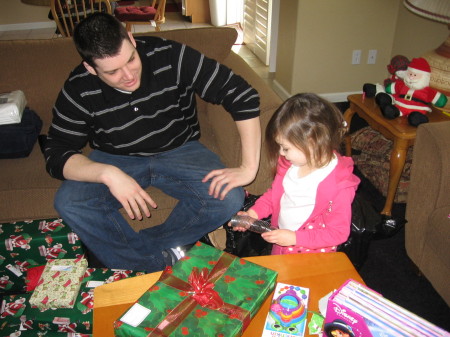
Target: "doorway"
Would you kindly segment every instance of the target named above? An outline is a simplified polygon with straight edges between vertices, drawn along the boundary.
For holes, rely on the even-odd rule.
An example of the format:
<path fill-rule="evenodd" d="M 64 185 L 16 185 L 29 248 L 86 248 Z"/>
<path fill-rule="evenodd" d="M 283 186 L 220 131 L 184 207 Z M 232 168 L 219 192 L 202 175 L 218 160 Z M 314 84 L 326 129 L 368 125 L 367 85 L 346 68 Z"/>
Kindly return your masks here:
<path fill-rule="evenodd" d="M 269 66 L 269 72 L 275 72 L 278 24 L 279 0 L 244 0 L 243 6 L 241 7 L 243 12 L 242 15 L 243 20 L 242 23 L 243 28 L 244 42 L 251 51 L 267 66 Z"/>

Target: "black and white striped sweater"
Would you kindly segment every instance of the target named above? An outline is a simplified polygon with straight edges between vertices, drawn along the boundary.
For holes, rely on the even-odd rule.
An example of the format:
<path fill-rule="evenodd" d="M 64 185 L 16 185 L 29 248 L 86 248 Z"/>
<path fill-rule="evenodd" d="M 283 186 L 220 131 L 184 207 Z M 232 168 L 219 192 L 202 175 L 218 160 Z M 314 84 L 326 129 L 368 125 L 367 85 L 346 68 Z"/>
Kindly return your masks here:
<path fill-rule="evenodd" d="M 208 102 L 222 105 L 232 116 L 235 121 L 253 118 L 259 116 L 259 94 L 247 82 L 224 66 L 193 49 L 175 42 L 153 37 L 138 37 L 136 41 L 143 68 L 140 88 L 132 93 L 121 92 L 109 86 L 90 73 L 80 64 L 70 75 L 58 97 L 53 110 L 53 120 L 48 135 L 44 154 L 46 159 L 47 170 L 53 178 L 63 179 L 63 168 L 68 158 L 82 149 L 88 142 L 92 148 L 113 154 L 140 156 L 148 156 L 176 148 L 191 140 L 199 139 L 200 131 L 196 110 L 195 93 Z"/>

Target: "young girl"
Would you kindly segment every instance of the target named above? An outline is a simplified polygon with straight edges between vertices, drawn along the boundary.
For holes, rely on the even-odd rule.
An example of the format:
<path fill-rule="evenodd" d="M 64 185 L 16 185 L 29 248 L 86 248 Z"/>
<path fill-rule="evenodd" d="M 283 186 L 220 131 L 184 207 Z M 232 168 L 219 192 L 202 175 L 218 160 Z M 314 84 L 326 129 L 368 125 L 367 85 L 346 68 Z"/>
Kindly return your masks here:
<path fill-rule="evenodd" d="M 282 104 L 272 117 L 266 129 L 266 139 L 269 161 L 275 177 L 271 187 L 256 202 L 247 212 L 239 212 L 238 215 L 248 215 L 254 218 L 261 219 L 272 215 L 272 226 L 279 229 L 261 234 L 265 241 L 273 243 L 272 254 L 281 254 L 315 252 L 329 252 L 336 251 L 337 246 L 346 241 L 350 233 L 351 217 L 351 205 L 360 179 L 353 174 L 353 159 L 341 156 L 337 151 L 346 131 L 346 124 L 341 113 L 334 105 L 314 94 L 305 93 L 295 95 Z M 245 231 L 239 226 L 236 230 Z"/>

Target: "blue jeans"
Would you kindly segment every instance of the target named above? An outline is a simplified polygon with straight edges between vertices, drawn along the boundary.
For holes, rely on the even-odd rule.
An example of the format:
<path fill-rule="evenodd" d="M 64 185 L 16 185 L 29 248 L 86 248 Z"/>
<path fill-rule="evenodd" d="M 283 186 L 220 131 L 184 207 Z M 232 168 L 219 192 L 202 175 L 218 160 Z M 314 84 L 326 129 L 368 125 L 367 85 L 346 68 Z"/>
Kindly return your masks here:
<path fill-rule="evenodd" d="M 175 208 L 164 223 L 136 233 L 119 212 L 121 205 L 104 184 L 65 180 L 55 196 L 55 208 L 72 229 L 104 265 L 109 268 L 128 269 L 151 272 L 164 269 L 165 265 L 161 250 L 195 242 L 207 233 L 217 229 L 242 207 L 244 196 L 243 188 L 235 188 L 228 193 L 224 200 L 215 199 L 208 194 L 209 182 L 203 183 L 202 178 L 213 169 L 219 169 L 224 167 L 217 155 L 209 150 L 197 141 L 192 141 L 174 150 L 148 157 L 141 157 L 112 155 L 96 150 L 91 153 L 90 157 L 93 161 L 114 165 L 132 177 L 144 188 L 152 186 L 179 200 Z"/>

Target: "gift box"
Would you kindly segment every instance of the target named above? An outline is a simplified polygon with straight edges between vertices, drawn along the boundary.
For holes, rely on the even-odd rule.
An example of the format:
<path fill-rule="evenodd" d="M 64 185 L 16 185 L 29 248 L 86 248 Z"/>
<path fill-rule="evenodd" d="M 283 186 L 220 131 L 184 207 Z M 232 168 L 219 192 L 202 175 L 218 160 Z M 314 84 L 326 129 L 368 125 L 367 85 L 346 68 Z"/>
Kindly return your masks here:
<path fill-rule="evenodd" d="M 80 288 L 83 277 L 87 268 L 87 259 L 59 259 L 57 260 L 51 260 L 47 263 L 39 281 L 30 299 L 30 304 L 40 309 L 57 308 L 73 308 L 76 297 Z"/>
<path fill-rule="evenodd" d="M 265 324 L 262 337 L 291 337 L 298 336 L 303 337 L 305 332 L 309 294 L 309 289 L 299 286 L 282 283 L 277 283 L 267 318 Z"/>
<path fill-rule="evenodd" d="M 159 280 L 132 305 L 125 314 L 114 322 L 115 336 L 193 336 L 198 337 L 223 336 L 232 337 L 241 335 L 264 301 L 274 288 L 277 272 L 244 260 L 207 245 L 198 242 L 175 265 L 164 270 Z"/>
<path fill-rule="evenodd" d="M 386 337 L 409 336 L 450 336 L 449 333 L 385 298 L 380 294 L 376 292 L 364 285 L 349 278 L 337 291 L 332 294 L 328 300 L 324 329 L 326 336 L 332 336 L 333 332 L 339 331 L 343 334 L 347 334 L 354 337 Z"/>
<path fill-rule="evenodd" d="M 5 293 L 13 293 L 24 292 L 26 288 L 25 276 L 28 269 L 32 267 L 45 264 L 49 259 L 64 258 L 79 258 L 85 254 L 81 242 L 76 234 L 72 232 L 62 219 L 49 219 L 47 220 L 39 220 L 0 224 L 0 232 L 2 239 L 0 242 L 0 294 Z"/>
<path fill-rule="evenodd" d="M 105 284 L 115 282 L 123 279 L 146 274 L 143 272 L 136 272 L 129 270 L 120 270 L 101 268 L 97 269 L 93 268 L 87 268 L 83 277 L 79 292 L 73 308 L 47 309 L 42 310 L 32 306 L 29 301 L 32 294 L 21 294 L 4 296 L 0 318 L 0 327 L 4 328 L 9 327 L 12 332 L 21 328 L 27 331 L 44 332 L 46 337 L 50 333 L 68 333 L 91 334 L 92 329 L 94 298 L 94 291 L 95 287 Z M 0 336 L 9 336 L 1 331 Z"/>
<path fill-rule="evenodd" d="M 0 335 L 6 337 L 93 337 L 93 334 L 70 333 L 65 332 L 47 331 L 43 332 L 42 330 L 24 330 L 19 327 L 15 327 L 7 326 L 5 327 L 0 327 Z"/>

